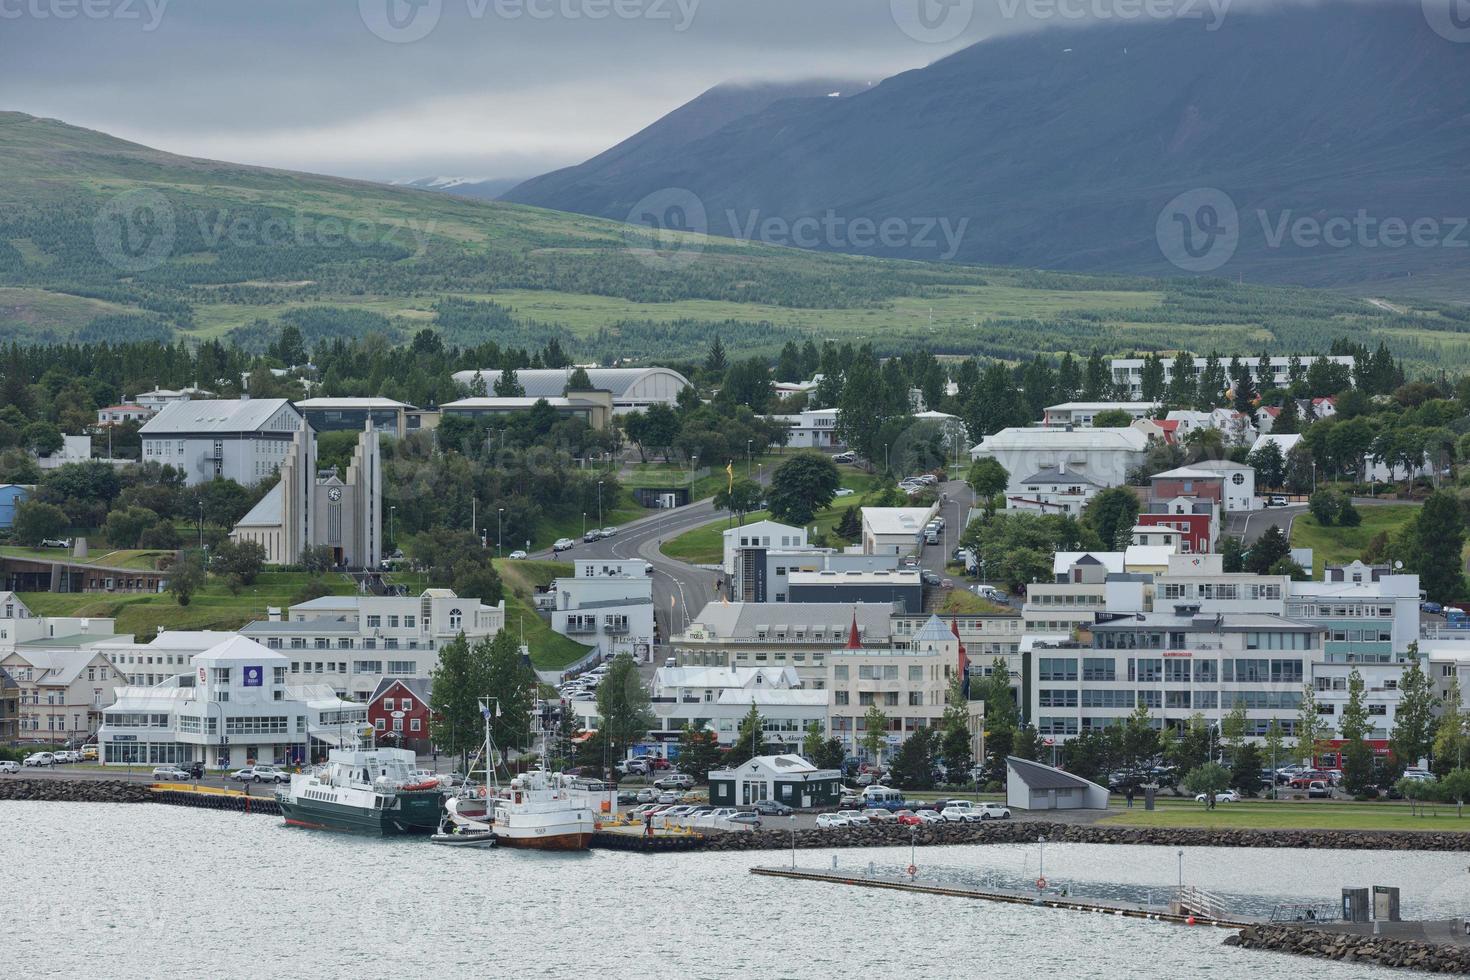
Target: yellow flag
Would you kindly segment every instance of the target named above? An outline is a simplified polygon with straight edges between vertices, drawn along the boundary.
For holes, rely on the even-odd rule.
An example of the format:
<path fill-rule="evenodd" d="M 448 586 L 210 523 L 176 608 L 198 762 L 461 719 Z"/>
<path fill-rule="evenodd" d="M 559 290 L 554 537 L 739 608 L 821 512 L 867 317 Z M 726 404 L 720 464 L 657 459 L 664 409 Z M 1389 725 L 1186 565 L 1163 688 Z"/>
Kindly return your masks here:
<path fill-rule="evenodd" d="M 733 461 L 728 461 L 725 469 L 727 476 L 727 492 L 733 492 Z"/>

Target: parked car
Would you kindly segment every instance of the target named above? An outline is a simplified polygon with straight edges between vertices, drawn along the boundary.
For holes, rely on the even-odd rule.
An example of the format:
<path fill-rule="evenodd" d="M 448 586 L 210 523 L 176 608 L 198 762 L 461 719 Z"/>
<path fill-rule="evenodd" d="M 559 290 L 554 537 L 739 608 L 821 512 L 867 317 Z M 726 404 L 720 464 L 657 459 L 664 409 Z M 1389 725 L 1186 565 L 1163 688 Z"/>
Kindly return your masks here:
<path fill-rule="evenodd" d="M 921 824 L 940 823 L 945 821 L 939 811 L 932 809 L 925 809 L 915 812 Z"/>
<path fill-rule="evenodd" d="M 518 549 L 511 552 L 507 557 L 511 560 L 524 560 L 528 558 L 528 553 L 524 550 Z"/>
<path fill-rule="evenodd" d="M 1443 607 L 1440 603 L 1434 602 L 1426 601 L 1420 603 L 1420 608 L 1422 612 L 1433 614 L 1443 614 Z"/>
<path fill-rule="evenodd" d="M 899 811 L 894 815 L 897 821 L 900 825 L 911 826 L 918 826 L 923 822 L 919 816 L 912 810 L 905 809 Z"/>
<path fill-rule="evenodd" d="M 921 573 L 921 580 L 924 585 L 928 586 L 937 587 L 941 585 L 942 578 L 938 573 L 928 569 L 924 569 Z"/>
<path fill-rule="evenodd" d="M 850 792 L 846 792 L 841 795 L 839 802 L 839 806 L 846 807 L 854 807 L 861 806 L 863 802 L 860 793 Z"/>
<path fill-rule="evenodd" d="M 1264 502 L 1264 506 L 1268 508 L 1284 507 L 1288 506 L 1288 501 L 1286 497 L 1281 495 L 1266 495 Z"/>
<path fill-rule="evenodd" d="M 590 543 L 595 542 L 601 539 L 602 535 L 601 530 L 593 528 L 582 535 L 582 541 L 585 543 Z"/>
<path fill-rule="evenodd" d="M 41 543 L 41 548 L 70 548 L 72 544 L 71 539 L 44 539 Z"/>
<path fill-rule="evenodd" d="M 847 820 L 849 825 L 854 827 L 858 826 L 865 825 L 869 822 L 860 810 L 848 809 L 838 811 L 837 815 Z"/>
<path fill-rule="evenodd" d="M 553 552 L 556 553 L 572 549 L 576 543 L 569 538 L 559 538 L 553 545 Z"/>
<path fill-rule="evenodd" d="M 793 808 L 786 804 L 773 800 L 764 799 L 756 802 L 753 806 L 755 811 L 762 816 L 791 816 L 794 812 Z"/>
<path fill-rule="evenodd" d="M 1318 770 L 1305 770 L 1293 775 L 1288 785 L 1293 789 L 1308 789 L 1313 781 L 1325 781 L 1329 778 L 1326 773 Z"/>
<path fill-rule="evenodd" d="M 998 803 L 988 802 L 981 804 L 975 808 L 978 812 L 980 820 L 1005 819 L 1011 819 L 1011 811 L 1005 806 Z"/>
<path fill-rule="evenodd" d="M 1216 803 L 1231 802 L 1239 802 L 1239 795 L 1234 790 L 1226 790 L 1216 793 L 1214 798 Z M 1195 801 L 1202 803 L 1207 802 L 1209 794 L 1201 793 L 1195 796 Z"/>
<path fill-rule="evenodd" d="M 856 493 L 853 489 L 845 487 L 839 487 L 834 494 L 835 497 L 840 498 L 851 496 Z"/>
<path fill-rule="evenodd" d="M 827 829 L 845 827 L 851 826 L 849 820 L 839 813 L 823 813 L 818 815 L 816 822 L 816 826 L 821 829 Z"/>
<path fill-rule="evenodd" d="M 970 822 L 978 819 L 971 808 L 950 805 L 941 810 L 939 814 L 942 819 L 948 822 Z"/>
<path fill-rule="evenodd" d="M 834 454 L 831 458 L 834 463 L 845 464 L 850 464 L 855 463 L 857 458 L 854 452 L 848 451 L 843 453 Z"/>
<path fill-rule="evenodd" d="M 870 808 L 862 811 L 862 816 L 872 823 L 881 823 L 894 821 L 896 818 L 894 812 L 886 809 L 878 808 Z"/>
<path fill-rule="evenodd" d="M 4 760 L 0 762 L 0 773 L 4 773 L 15 774 L 20 772 L 22 768 L 20 764 L 12 760 Z"/>
<path fill-rule="evenodd" d="M 191 774 L 187 771 L 181 768 L 166 765 L 156 767 L 151 771 L 152 778 L 168 781 L 186 781 L 191 778 Z"/>
<path fill-rule="evenodd" d="M 730 822 L 743 825 L 747 825 L 757 830 L 760 829 L 762 823 L 760 814 L 753 810 L 739 811 L 725 818 Z"/>
<path fill-rule="evenodd" d="M 678 803 L 680 798 L 681 794 L 673 791 L 664 791 L 659 794 L 657 802 L 661 804 L 673 805 Z"/>
<path fill-rule="evenodd" d="M 55 764 L 54 754 L 47 751 L 43 751 L 30 754 L 23 759 L 23 766 L 30 767 L 48 767 Z"/>
<path fill-rule="evenodd" d="M 269 781 L 279 783 L 289 782 L 291 775 L 273 765 L 257 764 L 258 765 L 237 770 L 228 777 L 239 782 L 253 782 L 260 783 Z"/>
<path fill-rule="evenodd" d="M 1321 780 L 1314 780 L 1309 783 L 1307 792 L 1308 798 L 1331 798 L 1332 794 L 1332 790 L 1330 785 L 1327 781 Z"/>
<path fill-rule="evenodd" d="M 605 526 L 600 529 L 600 535 L 604 538 L 616 536 L 618 530 L 615 526 Z"/>
<path fill-rule="evenodd" d="M 680 773 L 674 773 L 656 779 L 653 785 L 659 789 L 672 789 L 683 790 L 692 789 L 695 783 L 691 776 Z"/>
<path fill-rule="evenodd" d="M 657 791 L 651 788 L 645 788 L 638 791 L 635 799 L 640 803 L 652 803 L 656 802 L 661 794 Z"/>
<path fill-rule="evenodd" d="M 97 744 L 90 744 L 83 747 L 81 751 L 82 761 L 96 761 L 99 756 L 99 750 Z"/>

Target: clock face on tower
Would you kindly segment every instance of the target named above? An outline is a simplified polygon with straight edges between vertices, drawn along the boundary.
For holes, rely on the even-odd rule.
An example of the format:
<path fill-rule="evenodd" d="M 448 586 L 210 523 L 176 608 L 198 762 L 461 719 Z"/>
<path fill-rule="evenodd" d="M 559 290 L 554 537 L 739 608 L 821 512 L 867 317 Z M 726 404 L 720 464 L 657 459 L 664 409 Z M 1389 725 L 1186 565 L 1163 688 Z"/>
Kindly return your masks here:
<path fill-rule="evenodd" d="M 334 487 L 329 490 L 328 496 L 331 501 L 339 501 L 342 496 L 342 488 Z"/>

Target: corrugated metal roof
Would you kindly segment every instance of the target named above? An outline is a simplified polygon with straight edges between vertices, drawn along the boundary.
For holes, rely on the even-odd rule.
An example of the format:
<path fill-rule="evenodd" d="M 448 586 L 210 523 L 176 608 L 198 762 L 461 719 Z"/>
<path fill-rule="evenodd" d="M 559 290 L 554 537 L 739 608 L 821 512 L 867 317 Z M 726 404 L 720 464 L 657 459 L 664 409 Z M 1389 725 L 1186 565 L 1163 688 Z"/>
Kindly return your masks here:
<path fill-rule="evenodd" d="M 689 381 L 669 368 L 590 368 L 585 370 L 593 388 L 612 392 L 614 399 L 624 397 L 633 386 L 646 377 L 661 374 L 672 375 L 687 387 Z M 516 372 L 517 379 L 527 397 L 561 397 L 575 368 L 560 369 L 525 369 Z M 454 376 L 454 381 L 469 385 L 477 373 L 484 378 L 487 390 L 491 392 L 503 373 L 498 370 L 458 371 Z"/>
<path fill-rule="evenodd" d="M 157 435 L 199 433 L 234 433 L 259 431 L 282 407 L 291 408 L 287 399 L 199 400 L 170 402 L 140 429 L 141 435 Z"/>

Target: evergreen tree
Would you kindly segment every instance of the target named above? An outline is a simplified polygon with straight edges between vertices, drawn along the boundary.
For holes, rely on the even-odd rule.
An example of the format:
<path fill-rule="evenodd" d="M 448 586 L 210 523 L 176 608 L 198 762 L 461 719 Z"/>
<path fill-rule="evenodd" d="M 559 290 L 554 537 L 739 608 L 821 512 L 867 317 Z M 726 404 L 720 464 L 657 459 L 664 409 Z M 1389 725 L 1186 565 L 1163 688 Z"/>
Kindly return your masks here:
<path fill-rule="evenodd" d="M 571 373 L 565 386 L 564 392 L 580 392 L 594 390 L 586 369 L 577 366 Z M 692 391 L 692 388 L 681 389 L 680 395 L 685 391 Z"/>
<path fill-rule="evenodd" d="M 1217 354 L 1212 351 L 1206 358 L 1198 376 L 1196 388 L 1196 408 L 1207 411 L 1221 405 L 1227 385 L 1225 373 Z"/>
<path fill-rule="evenodd" d="M 696 783 L 704 783 L 708 781 L 708 772 L 720 764 L 722 751 L 719 746 L 717 736 L 707 729 L 704 722 L 700 721 L 698 725 L 692 728 L 686 723 L 680 731 L 678 761 L 679 771 L 692 777 Z"/>
<path fill-rule="evenodd" d="M 525 397 L 525 389 L 520 383 L 514 367 L 506 366 L 494 386 L 494 392 L 496 396 L 502 398 Z"/>
<path fill-rule="evenodd" d="M 1065 401 L 1075 399 L 1082 387 L 1082 376 L 1081 371 L 1070 352 L 1065 352 L 1058 367 L 1057 378 L 1057 397 Z"/>
<path fill-rule="evenodd" d="M 478 699 L 490 693 L 484 658 L 476 656 L 462 632 L 458 637 L 440 647 L 437 665 L 431 673 L 431 690 L 429 705 L 431 710 L 430 731 L 435 744 L 466 760 L 483 741 L 484 722 Z"/>
<path fill-rule="evenodd" d="M 1304 384 L 1306 377 L 1306 370 L 1299 355 L 1293 353 L 1288 359 L 1287 371 L 1288 383 L 1294 394 L 1298 386 Z"/>
<path fill-rule="evenodd" d="M 1273 771 L 1273 798 L 1274 796 L 1274 773 L 1288 762 L 1287 745 L 1285 731 L 1279 719 L 1272 718 L 1267 728 L 1261 753 L 1261 761 Z"/>
<path fill-rule="evenodd" d="M 1244 571 L 1244 550 L 1240 537 L 1228 535 L 1222 538 L 1220 548 L 1222 556 L 1222 569 L 1227 573 L 1236 573 Z"/>
<path fill-rule="evenodd" d="M 901 743 L 892 761 L 893 779 L 900 788 L 915 790 L 926 790 L 934 787 L 935 751 L 935 736 L 926 728 L 920 728 L 912 733 Z"/>
<path fill-rule="evenodd" d="M 1165 399 L 1168 405 L 1180 408 L 1193 408 L 1197 401 L 1197 393 L 1194 358 L 1188 351 L 1180 350 L 1173 360 L 1172 375 L 1169 382 Z"/>
<path fill-rule="evenodd" d="M 1359 670 L 1355 669 L 1349 674 L 1348 685 L 1349 695 L 1339 723 L 1339 731 L 1345 743 L 1343 757 L 1344 784 L 1346 789 L 1356 795 L 1364 793 L 1373 783 L 1373 759 L 1371 750 L 1364 741 L 1373 729 L 1366 703 L 1364 682 Z"/>
<path fill-rule="evenodd" d="M 1233 407 L 1254 424 L 1256 420 L 1258 393 L 1248 368 L 1239 365 L 1238 361 L 1232 359 L 1232 366 L 1238 369 L 1235 380 Z"/>
<path fill-rule="evenodd" d="M 861 535 L 861 518 L 856 506 L 850 506 L 845 509 L 842 517 L 835 529 L 837 535 L 849 541 L 856 541 Z"/>
<path fill-rule="evenodd" d="M 1084 506 L 1079 518 L 1081 522 L 1094 530 L 1102 542 L 1113 544 L 1126 535 L 1131 537 L 1131 530 L 1137 522 L 1140 507 L 1137 495 L 1126 487 L 1113 487 L 1101 491 Z"/>
<path fill-rule="evenodd" d="M 1441 712 L 1436 726 L 1433 747 L 1433 772 L 1442 777 L 1450 771 L 1463 766 L 1467 739 L 1465 732 L 1467 720 L 1462 707 L 1461 692 L 1457 675 L 1452 675 L 1441 705 Z"/>
<path fill-rule="evenodd" d="M 1414 566 L 1420 577 L 1421 586 L 1431 600 L 1444 603 L 1458 600 L 1465 592 L 1462 554 L 1466 533 L 1461 509 L 1454 494 L 1446 489 L 1429 495 L 1412 526 L 1412 537 L 1416 547 Z"/>
<path fill-rule="evenodd" d="M 802 370 L 800 353 L 794 341 L 787 341 L 781 351 L 776 364 L 775 373 L 776 379 L 780 381 L 795 382 L 806 380 Z"/>
<path fill-rule="evenodd" d="M 1111 380 L 1107 366 L 1100 352 L 1094 349 L 1087 362 L 1083 382 L 1082 399 L 1086 401 L 1098 401 L 1107 399 L 1111 393 Z"/>
<path fill-rule="evenodd" d="M 711 343 L 704 364 L 704 370 L 709 376 L 722 378 L 728 367 L 727 356 L 720 337 L 717 333 Z"/>
<path fill-rule="evenodd" d="M 1260 575 L 1268 574 L 1270 568 L 1280 560 L 1290 556 L 1290 544 L 1278 525 L 1272 523 L 1250 549 L 1244 564 L 1244 570 Z"/>
<path fill-rule="evenodd" d="M 1297 401 L 1294 397 L 1288 396 L 1283 403 L 1280 412 L 1272 424 L 1271 433 L 1275 435 L 1295 434 L 1300 432 L 1301 426 L 1301 415 Z"/>
<path fill-rule="evenodd" d="M 1141 370 L 1140 380 L 1142 400 L 1152 402 L 1161 400 L 1165 391 L 1164 376 L 1165 372 L 1163 362 L 1157 352 L 1150 352 L 1145 358 Z"/>
<path fill-rule="evenodd" d="M 962 677 L 957 673 L 951 680 L 947 693 L 939 749 L 950 783 L 957 783 L 966 777 L 973 765 L 972 740 L 968 725 L 968 703 L 965 698 Z"/>
<path fill-rule="evenodd" d="M 1413 641 L 1407 651 L 1409 659 L 1402 672 L 1398 687 L 1400 692 L 1390 744 L 1394 759 L 1406 766 L 1417 765 L 1420 760 L 1428 757 L 1433 745 L 1435 722 L 1434 713 L 1438 703 L 1429 679 L 1422 668 L 1417 643 Z"/>
<path fill-rule="evenodd" d="M 636 664 L 630 654 L 620 652 L 612 661 L 607 673 L 597 687 L 597 708 L 601 722 L 599 731 L 606 740 L 610 759 L 622 760 L 634 743 L 644 738 L 656 723 L 647 689 L 640 678 Z"/>
<path fill-rule="evenodd" d="M 1262 762 L 1260 749 L 1255 744 L 1247 743 L 1240 746 L 1232 755 L 1231 778 L 1230 786 L 1244 796 L 1251 797 L 1258 793 L 1262 785 Z"/>

